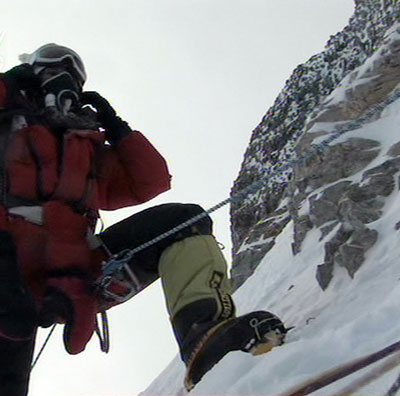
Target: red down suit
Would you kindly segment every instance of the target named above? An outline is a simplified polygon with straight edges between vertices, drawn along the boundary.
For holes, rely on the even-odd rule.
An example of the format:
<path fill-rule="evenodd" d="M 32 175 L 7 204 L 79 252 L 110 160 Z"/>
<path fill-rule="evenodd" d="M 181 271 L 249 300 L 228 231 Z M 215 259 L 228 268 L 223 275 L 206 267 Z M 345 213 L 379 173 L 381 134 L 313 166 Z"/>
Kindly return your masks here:
<path fill-rule="evenodd" d="M 53 287 L 66 292 L 73 301 L 75 312 L 75 325 L 71 327 L 66 346 L 69 353 L 78 353 L 84 349 L 96 326 L 95 314 L 100 310 L 98 303 L 88 290 L 88 284 L 100 271 L 102 257 L 97 250 L 90 246 L 88 235 L 92 233 L 98 210 L 112 210 L 142 203 L 147 201 L 170 188 L 170 177 L 165 160 L 146 138 L 138 131 L 133 132 L 114 145 L 106 143 L 104 133 L 96 130 L 68 130 L 60 135 L 40 121 L 40 117 L 35 117 L 33 122 L 28 120 L 22 128 L 11 128 L 12 121 L 0 119 L 0 166 L 1 175 L 0 229 L 7 230 L 12 234 L 17 247 L 18 264 L 22 274 L 36 300 L 39 311 L 48 290 Z M 11 108 L 14 121 L 18 112 L 8 98 L 16 97 L 14 93 L 9 91 L 7 84 L 0 79 L 0 116 Z M 24 210 L 32 211 L 33 207 L 41 215 L 35 220 L 23 215 Z"/>

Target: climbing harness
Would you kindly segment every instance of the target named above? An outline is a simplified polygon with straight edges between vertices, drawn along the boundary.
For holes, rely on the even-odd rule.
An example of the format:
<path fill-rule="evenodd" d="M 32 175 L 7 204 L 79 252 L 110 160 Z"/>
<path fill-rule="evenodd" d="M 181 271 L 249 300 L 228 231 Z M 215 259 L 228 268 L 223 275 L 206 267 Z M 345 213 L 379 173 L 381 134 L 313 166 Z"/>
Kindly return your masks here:
<path fill-rule="evenodd" d="M 103 275 L 96 285 L 96 290 L 101 292 L 102 297 L 107 301 L 114 301 L 120 303 L 127 301 L 141 290 L 141 286 L 139 281 L 131 269 L 128 263 L 132 256 L 130 250 L 126 249 L 114 255 L 108 260 L 103 269 Z"/>
<path fill-rule="evenodd" d="M 193 224 L 230 203 L 239 202 L 243 200 L 250 194 L 257 192 L 267 185 L 268 181 L 268 177 L 263 177 L 242 190 L 233 194 L 229 197 L 200 214 L 193 217 L 162 234 L 132 249 L 127 249 L 110 257 L 108 261 L 104 263 L 102 276 L 95 283 L 95 287 L 98 295 L 102 296 L 107 300 L 111 299 L 117 302 L 123 302 L 128 300 L 140 290 L 140 287 L 136 281 L 134 275 L 129 269 L 129 262 L 135 254 L 175 234 L 185 228 Z M 375 117 L 391 104 L 400 98 L 400 89 L 398 89 L 385 101 L 373 107 L 358 119 L 339 126 L 336 132 L 312 148 L 308 154 L 299 158 L 293 158 L 289 160 L 284 164 L 279 164 L 271 169 L 267 176 L 277 175 L 294 168 L 297 165 L 302 165 L 323 154 L 331 143 L 339 138 L 346 133 L 359 128 Z M 112 290 L 116 284 L 125 287 L 122 293 L 116 293 Z"/>

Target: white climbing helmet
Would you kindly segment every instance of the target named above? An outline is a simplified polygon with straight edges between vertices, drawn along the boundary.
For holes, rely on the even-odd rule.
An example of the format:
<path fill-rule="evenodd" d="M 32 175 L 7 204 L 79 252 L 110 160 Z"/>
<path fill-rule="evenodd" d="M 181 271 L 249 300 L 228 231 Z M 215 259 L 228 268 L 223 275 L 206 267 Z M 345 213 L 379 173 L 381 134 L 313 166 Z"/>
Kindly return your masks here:
<path fill-rule="evenodd" d="M 21 62 L 28 63 L 36 67 L 36 72 L 39 73 L 47 66 L 60 64 L 67 65 L 71 74 L 77 79 L 82 86 L 87 78 L 85 68 L 81 57 L 73 50 L 67 47 L 58 45 L 54 43 L 50 43 L 40 47 L 31 54 L 22 54 L 19 58 Z"/>

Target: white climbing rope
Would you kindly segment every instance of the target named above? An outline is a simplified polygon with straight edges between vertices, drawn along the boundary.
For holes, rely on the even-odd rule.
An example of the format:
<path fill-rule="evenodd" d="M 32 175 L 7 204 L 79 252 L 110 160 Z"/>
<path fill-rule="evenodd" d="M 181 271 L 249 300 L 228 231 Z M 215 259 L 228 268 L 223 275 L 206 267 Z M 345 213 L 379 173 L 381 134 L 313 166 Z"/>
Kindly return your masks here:
<path fill-rule="evenodd" d="M 103 271 L 103 278 L 97 282 L 97 286 L 100 291 L 107 288 L 110 284 L 114 274 L 124 269 L 124 267 L 135 254 L 175 234 L 185 228 L 193 224 L 230 203 L 240 201 L 250 194 L 258 191 L 264 187 L 268 182 L 268 178 L 264 177 L 245 188 L 206 210 L 202 213 L 193 217 L 171 229 L 148 241 L 132 249 L 127 249 L 111 257 L 109 261 L 105 264 Z M 372 119 L 381 112 L 388 106 L 400 98 L 400 89 L 398 89 L 385 101 L 373 107 L 357 120 L 351 121 L 339 127 L 338 130 L 320 143 L 314 146 L 312 150 L 304 156 L 299 158 L 293 158 L 284 164 L 276 166 L 267 176 L 270 177 L 294 168 L 295 165 L 307 163 L 312 159 L 323 154 L 331 143 L 346 133 L 359 128 Z M 129 297 L 136 293 L 133 291 Z"/>

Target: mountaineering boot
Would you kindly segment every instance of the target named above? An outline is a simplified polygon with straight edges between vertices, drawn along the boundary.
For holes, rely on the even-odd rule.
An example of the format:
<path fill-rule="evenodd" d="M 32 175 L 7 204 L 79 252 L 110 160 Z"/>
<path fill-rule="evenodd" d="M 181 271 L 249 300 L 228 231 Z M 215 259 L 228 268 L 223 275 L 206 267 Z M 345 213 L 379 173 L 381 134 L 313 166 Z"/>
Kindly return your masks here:
<path fill-rule="evenodd" d="M 230 352 L 239 350 L 244 352 L 248 352 L 255 356 L 269 352 L 274 347 L 283 344 L 286 332 L 285 327 L 278 317 L 266 311 L 255 311 L 239 317 L 226 320 L 216 324 L 201 337 L 186 362 L 187 367 L 187 371 L 185 379 L 185 386 L 188 391 L 192 389 L 211 368 Z"/>
<path fill-rule="evenodd" d="M 228 353 L 235 350 L 241 350 L 255 355 L 268 352 L 272 347 L 282 344 L 286 333 L 283 323 L 273 314 L 263 311 L 257 311 L 235 318 L 235 306 L 229 293 L 229 283 L 227 277 L 227 264 L 213 236 L 209 235 L 201 235 L 186 238 L 173 244 L 163 252 L 159 265 L 159 271 L 166 299 L 167 306 L 177 341 L 179 345 L 181 357 L 187 367 L 185 386 L 189 390 L 217 363 Z"/>

